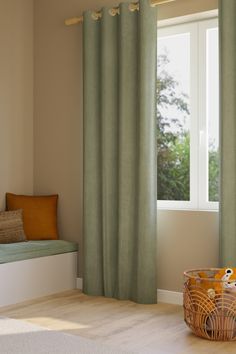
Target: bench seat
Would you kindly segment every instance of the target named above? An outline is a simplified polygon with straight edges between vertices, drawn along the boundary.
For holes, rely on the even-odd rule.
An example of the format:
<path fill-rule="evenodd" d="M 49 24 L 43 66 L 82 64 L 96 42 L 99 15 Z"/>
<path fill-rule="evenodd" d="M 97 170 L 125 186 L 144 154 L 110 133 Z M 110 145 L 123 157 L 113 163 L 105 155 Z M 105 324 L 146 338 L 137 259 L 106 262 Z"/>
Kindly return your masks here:
<path fill-rule="evenodd" d="M 67 253 L 72 252 L 76 252 L 78 249 L 78 245 L 74 242 L 70 242 L 62 240 L 44 240 L 42 241 L 32 241 L 22 242 L 7 244 L 0 244 L 0 264 L 18 261 L 36 258 L 54 255 Z"/>

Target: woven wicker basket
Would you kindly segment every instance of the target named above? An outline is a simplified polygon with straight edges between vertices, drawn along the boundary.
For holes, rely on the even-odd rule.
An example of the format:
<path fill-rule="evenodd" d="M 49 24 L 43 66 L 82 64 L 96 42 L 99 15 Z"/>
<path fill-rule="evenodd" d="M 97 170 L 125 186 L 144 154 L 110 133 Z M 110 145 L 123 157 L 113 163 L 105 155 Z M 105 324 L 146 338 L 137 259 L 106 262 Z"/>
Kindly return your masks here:
<path fill-rule="evenodd" d="M 215 268 L 210 269 L 197 269 L 184 272 L 184 276 L 185 280 L 184 285 L 184 317 L 186 323 L 196 335 L 210 340 L 223 341 L 236 340 L 236 291 L 228 291 L 223 288 L 223 281 L 214 279 L 215 274 L 221 269 Z M 204 272 L 207 276 L 205 279 L 198 276 L 199 272 Z"/>

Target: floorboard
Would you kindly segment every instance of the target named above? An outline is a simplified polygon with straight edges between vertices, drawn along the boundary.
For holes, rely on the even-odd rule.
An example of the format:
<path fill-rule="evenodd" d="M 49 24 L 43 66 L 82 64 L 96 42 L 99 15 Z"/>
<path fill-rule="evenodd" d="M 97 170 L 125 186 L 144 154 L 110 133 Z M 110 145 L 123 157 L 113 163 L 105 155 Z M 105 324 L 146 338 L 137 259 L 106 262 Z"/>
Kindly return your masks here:
<path fill-rule="evenodd" d="M 128 301 L 121 301 L 99 297 L 93 297 L 84 295 L 79 291 L 75 290 L 69 292 L 58 294 L 0 309 L 0 315 L 23 320 L 51 329 L 66 332 L 74 335 L 78 335 L 129 350 L 137 351 L 143 354 L 149 353 L 164 354 L 217 354 L 236 353 L 236 342 L 213 342 L 199 338 L 192 334 L 186 326 L 183 320 L 183 312 L 181 306 L 167 304 L 147 305 L 141 305 Z"/>

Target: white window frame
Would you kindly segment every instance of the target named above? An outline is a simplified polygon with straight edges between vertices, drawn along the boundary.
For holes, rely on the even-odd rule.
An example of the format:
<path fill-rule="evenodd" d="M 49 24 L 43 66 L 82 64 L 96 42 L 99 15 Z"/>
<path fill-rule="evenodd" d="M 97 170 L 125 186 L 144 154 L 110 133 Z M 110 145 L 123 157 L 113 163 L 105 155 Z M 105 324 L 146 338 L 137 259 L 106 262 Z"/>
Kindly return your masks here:
<path fill-rule="evenodd" d="M 219 210 L 219 202 L 212 202 L 208 201 L 209 187 L 209 169 L 208 132 L 207 109 L 207 82 L 206 78 L 207 72 L 206 73 L 207 65 L 207 42 L 206 33 L 207 29 L 218 27 L 218 19 L 209 19 L 211 20 L 203 21 L 199 22 L 198 26 L 199 32 L 199 141 L 199 179 L 198 177 L 199 185 L 199 191 L 201 188 L 201 193 L 199 193 L 199 200 L 198 204 L 200 209 L 204 209 Z"/>
<path fill-rule="evenodd" d="M 171 24 L 166 26 L 161 25 L 158 31 L 158 38 L 175 35 L 183 33 L 190 33 L 190 112 L 191 116 L 190 121 L 190 201 L 185 201 L 157 200 L 157 209 L 212 210 L 218 210 L 219 206 L 219 202 L 208 202 L 208 134 L 207 113 L 206 90 L 206 29 L 213 28 L 218 26 L 217 12 L 212 12 L 208 15 L 215 18 L 205 19 L 206 14 L 201 14 L 198 19 L 194 18 L 194 22 L 187 22 L 187 16 L 184 17 L 184 24 L 179 24 L 179 18 L 177 25 L 173 25 L 173 18 Z"/>

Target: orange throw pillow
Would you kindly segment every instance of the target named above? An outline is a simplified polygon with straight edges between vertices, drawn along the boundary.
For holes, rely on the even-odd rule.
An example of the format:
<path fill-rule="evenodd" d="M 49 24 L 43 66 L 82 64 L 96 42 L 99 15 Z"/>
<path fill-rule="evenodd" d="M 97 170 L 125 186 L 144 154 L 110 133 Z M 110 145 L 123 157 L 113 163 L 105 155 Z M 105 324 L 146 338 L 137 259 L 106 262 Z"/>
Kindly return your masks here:
<path fill-rule="evenodd" d="M 44 196 L 33 196 L 17 195 L 10 193 L 6 193 L 6 208 L 8 211 L 11 210 L 23 209 L 23 221 L 25 233 L 28 240 L 50 240 L 58 239 L 57 220 L 57 209 L 58 195 Z"/>

